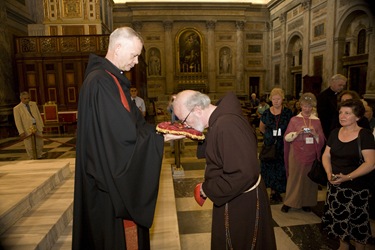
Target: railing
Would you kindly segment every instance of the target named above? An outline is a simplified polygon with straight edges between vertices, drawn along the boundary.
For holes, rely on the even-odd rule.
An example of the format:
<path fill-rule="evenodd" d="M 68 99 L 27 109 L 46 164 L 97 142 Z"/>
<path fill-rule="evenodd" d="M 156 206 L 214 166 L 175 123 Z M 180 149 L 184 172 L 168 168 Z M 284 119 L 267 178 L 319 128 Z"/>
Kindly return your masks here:
<path fill-rule="evenodd" d="M 105 53 L 108 47 L 109 37 L 108 35 L 87 35 L 83 36 L 54 36 L 16 37 L 16 54 L 27 55 L 28 53 L 33 54 L 50 54 L 59 53 L 57 54 L 66 53 L 83 53 L 100 52 Z"/>

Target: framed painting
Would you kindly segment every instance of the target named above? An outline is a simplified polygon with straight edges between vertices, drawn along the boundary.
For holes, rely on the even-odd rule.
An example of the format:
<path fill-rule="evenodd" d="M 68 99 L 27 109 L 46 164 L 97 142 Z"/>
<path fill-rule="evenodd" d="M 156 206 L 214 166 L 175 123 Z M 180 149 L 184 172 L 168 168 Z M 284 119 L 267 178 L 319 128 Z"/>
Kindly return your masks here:
<path fill-rule="evenodd" d="M 181 74 L 188 73 L 186 74 L 197 73 L 201 73 L 202 71 L 203 59 L 203 55 L 202 50 L 203 46 L 202 42 L 203 42 L 201 34 L 197 30 L 192 28 L 188 28 L 183 30 L 178 34 L 176 39 L 177 45 L 176 47 L 178 51 L 176 52 L 177 58 L 177 71 Z"/>

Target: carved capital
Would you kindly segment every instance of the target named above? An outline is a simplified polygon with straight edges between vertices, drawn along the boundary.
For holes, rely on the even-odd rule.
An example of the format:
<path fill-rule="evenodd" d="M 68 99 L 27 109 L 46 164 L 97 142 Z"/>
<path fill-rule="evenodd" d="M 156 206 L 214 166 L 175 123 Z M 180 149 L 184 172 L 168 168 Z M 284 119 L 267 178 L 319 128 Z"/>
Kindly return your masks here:
<path fill-rule="evenodd" d="M 265 27 L 266 31 L 271 31 L 272 29 L 272 23 L 270 22 L 265 22 Z"/>
<path fill-rule="evenodd" d="M 280 22 L 283 23 L 286 21 L 286 13 L 284 12 L 285 13 L 281 13 L 279 17 Z"/>
<path fill-rule="evenodd" d="M 236 29 L 239 30 L 243 31 L 244 29 L 245 21 L 236 21 L 235 26 L 236 24 Z"/>
<path fill-rule="evenodd" d="M 143 25 L 141 21 L 134 21 L 133 23 L 132 21 L 132 25 L 134 29 L 134 30 L 138 32 L 142 30 Z"/>
<path fill-rule="evenodd" d="M 304 10 L 309 10 L 310 9 L 311 1 L 312 0 L 301 0 L 301 4 Z"/>
<path fill-rule="evenodd" d="M 206 28 L 209 30 L 215 30 L 216 25 L 216 21 L 212 20 L 208 21 L 206 23 Z"/>
<path fill-rule="evenodd" d="M 167 20 L 168 21 L 163 21 L 163 24 L 165 31 L 171 31 L 173 26 L 173 21 Z"/>

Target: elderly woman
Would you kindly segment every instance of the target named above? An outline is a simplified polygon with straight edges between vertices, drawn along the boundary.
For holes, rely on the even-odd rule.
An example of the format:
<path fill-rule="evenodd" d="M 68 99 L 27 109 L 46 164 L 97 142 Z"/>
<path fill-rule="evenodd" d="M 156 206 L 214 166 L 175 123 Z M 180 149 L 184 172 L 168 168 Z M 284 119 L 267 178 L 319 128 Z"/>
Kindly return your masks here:
<path fill-rule="evenodd" d="M 369 196 L 369 182 L 375 180 L 369 180 L 368 175 L 374 168 L 375 160 L 375 145 L 374 138 L 370 130 L 359 127 L 357 122 L 364 114 L 365 110 L 363 104 L 360 100 L 350 99 L 339 103 L 339 120 L 342 127 L 332 131 L 328 139 L 326 148 L 323 154 L 322 160 L 329 182 L 327 195 L 322 220 L 323 228 L 327 231 L 329 235 L 340 238 L 340 249 L 349 249 L 349 240 L 355 241 L 355 249 L 365 249 L 365 245 L 371 236 L 371 230 L 369 220 L 368 202 Z"/>
<path fill-rule="evenodd" d="M 317 204 L 318 185 L 310 180 L 307 174 L 311 168 L 312 164 L 316 157 L 320 157 L 322 148 L 325 140 L 324 135 L 319 118 L 313 114 L 313 108 L 316 107 L 317 102 L 313 93 L 304 93 L 299 100 L 301 107 L 301 112 L 292 118 L 291 119 L 286 130 L 284 140 L 284 159 L 287 176 L 287 185 L 285 199 L 281 211 L 287 213 L 291 207 L 299 209 L 300 208 L 307 212 L 311 212 L 311 207 Z"/>
<path fill-rule="evenodd" d="M 270 108 L 265 110 L 260 119 L 259 130 L 263 133 L 264 139 L 264 145 L 276 144 L 276 155 L 275 159 L 266 161 L 261 159 L 261 174 L 265 181 L 267 187 L 271 189 L 271 195 L 270 197 L 271 203 L 275 203 L 282 202 L 282 198 L 280 194 L 285 192 L 286 188 L 286 176 L 284 164 L 284 146 L 283 139 L 285 131 L 292 116 L 292 111 L 289 109 L 283 106 L 284 92 L 281 88 L 273 88 L 269 97 L 272 103 Z"/>

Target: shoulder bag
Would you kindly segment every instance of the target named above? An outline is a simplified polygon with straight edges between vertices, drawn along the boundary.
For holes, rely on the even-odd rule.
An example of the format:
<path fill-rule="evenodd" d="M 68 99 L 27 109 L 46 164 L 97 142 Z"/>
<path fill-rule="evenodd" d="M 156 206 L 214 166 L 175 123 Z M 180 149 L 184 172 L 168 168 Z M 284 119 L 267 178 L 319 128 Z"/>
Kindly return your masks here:
<path fill-rule="evenodd" d="M 261 151 L 259 155 L 259 159 L 262 161 L 273 161 L 277 159 L 277 151 L 276 149 L 277 137 L 273 139 L 275 140 L 273 144 L 267 145 L 263 144 Z M 276 131 L 278 131 L 278 120 L 276 123 Z M 281 118 L 281 113 L 280 116 Z"/>
<path fill-rule="evenodd" d="M 259 159 L 262 161 L 271 161 L 276 160 L 276 144 L 277 140 L 275 138 L 275 142 L 273 144 L 269 145 L 263 145 L 261 151 L 259 155 Z"/>
<path fill-rule="evenodd" d="M 318 184 L 325 186 L 327 183 L 328 182 L 327 175 L 323 166 L 321 159 L 318 158 L 318 153 L 316 148 L 316 144 L 315 143 L 316 158 L 313 163 L 310 170 L 307 175 L 312 181 Z"/>

